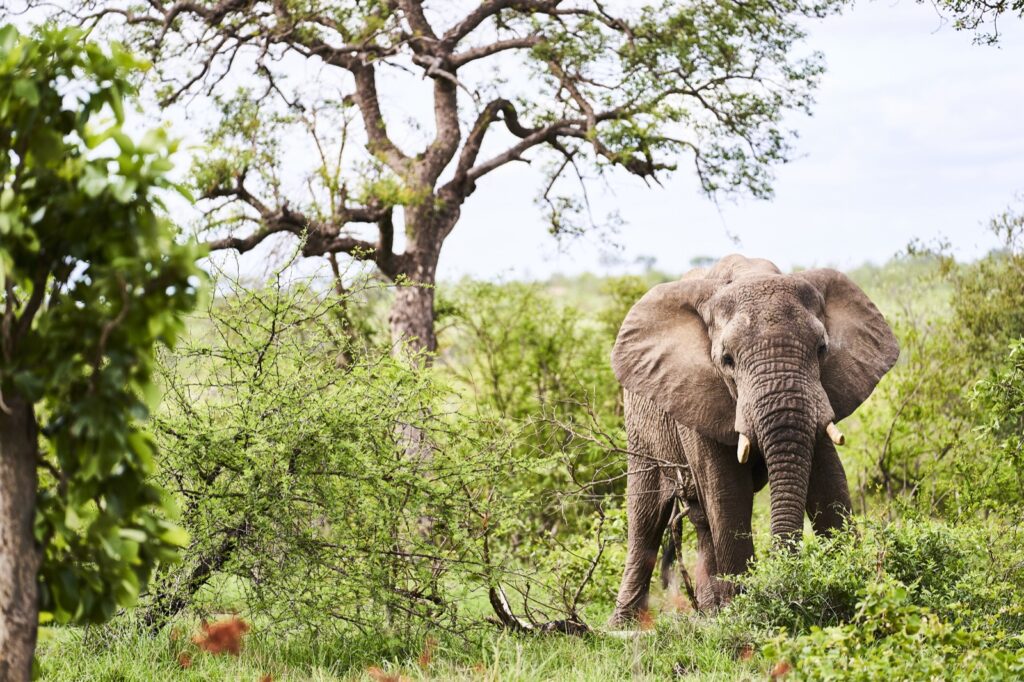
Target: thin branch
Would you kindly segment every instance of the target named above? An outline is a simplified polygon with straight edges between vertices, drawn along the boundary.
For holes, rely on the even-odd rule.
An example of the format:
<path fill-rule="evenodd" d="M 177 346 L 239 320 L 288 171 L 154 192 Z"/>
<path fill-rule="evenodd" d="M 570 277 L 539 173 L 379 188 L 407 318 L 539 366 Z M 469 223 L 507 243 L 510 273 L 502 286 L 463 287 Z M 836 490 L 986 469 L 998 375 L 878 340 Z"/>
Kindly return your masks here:
<path fill-rule="evenodd" d="M 452 55 L 449 61 L 454 70 L 471 62 L 497 54 L 504 51 L 522 49 L 531 49 L 541 44 L 544 39 L 539 35 L 531 35 L 526 37 L 499 40 L 489 44 L 465 50 Z"/>

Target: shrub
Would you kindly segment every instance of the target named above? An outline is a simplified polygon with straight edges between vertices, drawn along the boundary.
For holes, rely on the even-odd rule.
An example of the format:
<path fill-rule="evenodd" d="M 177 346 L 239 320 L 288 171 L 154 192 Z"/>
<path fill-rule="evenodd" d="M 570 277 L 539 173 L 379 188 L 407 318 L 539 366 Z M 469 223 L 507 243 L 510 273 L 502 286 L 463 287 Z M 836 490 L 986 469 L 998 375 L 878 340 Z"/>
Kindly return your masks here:
<path fill-rule="evenodd" d="M 958 459 L 959 472 L 964 479 L 973 482 L 966 492 L 971 505 L 988 510 L 998 508 L 1019 508 L 1024 502 L 1024 339 L 1017 339 L 1010 346 L 1005 358 L 1000 365 L 990 370 L 988 376 L 977 383 L 971 395 L 971 405 L 977 419 L 976 438 L 972 444 L 976 453 L 975 457 L 965 456 Z"/>
<path fill-rule="evenodd" d="M 863 269 L 858 275 L 894 324 L 901 346 L 901 360 L 850 422 L 852 473 L 858 498 L 866 508 L 867 493 L 879 492 L 890 502 L 899 498 L 925 512 L 952 518 L 1021 501 L 1024 488 L 1017 480 L 1012 436 L 1002 427 L 1013 422 L 1004 405 L 1015 398 L 1011 392 L 1001 399 L 995 385 L 1012 379 L 1011 374 L 999 379 L 989 368 L 1006 365 L 1006 348 L 1024 336 L 1024 213 L 1010 209 L 992 220 L 989 228 L 1001 239 L 1002 247 L 973 263 L 960 265 L 940 250 L 893 262 L 882 269 Z"/>
<path fill-rule="evenodd" d="M 996 216 L 989 222 L 989 229 L 1001 242 L 1001 247 L 974 263 L 950 270 L 955 291 L 952 303 L 955 324 L 963 330 L 965 342 L 976 363 L 991 364 L 1000 362 L 1007 346 L 1012 342 L 1024 336 L 1024 207 L 1009 208 Z"/>
<path fill-rule="evenodd" d="M 165 570 L 150 607 L 150 618 L 159 620 L 190 606 L 213 610 L 240 607 L 279 626 L 376 628 L 413 625 L 418 618 L 448 623 L 457 606 L 446 589 L 449 580 L 486 577 L 490 566 L 482 539 L 501 528 L 503 507 L 518 504 L 517 494 L 498 494 L 513 463 L 506 456 L 505 442 L 491 436 L 481 440 L 475 425 L 444 408 L 448 395 L 428 372 L 416 372 L 384 351 L 355 351 L 340 330 L 336 296 L 322 294 L 312 282 L 283 283 L 279 278 L 264 290 L 235 289 L 207 310 L 207 319 L 196 323 L 182 350 L 163 359 L 168 405 L 157 418 L 157 430 L 166 454 L 161 463 L 161 480 L 178 496 L 184 524 L 194 537 L 184 566 Z M 418 458 L 409 457 L 402 434 L 403 424 L 418 427 L 429 443 Z"/>
<path fill-rule="evenodd" d="M 449 349 L 442 355 L 442 370 L 451 377 L 460 398 L 460 409 L 515 433 L 515 455 L 532 463 L 514 487 L 538 492 L 535 507 L 526 511 L 533 526 L 530 535 L 555 532 L 559 539 L 570 543 L 597 523 L 599 508 L 618 505 L 625 487 L 625 441 L 618 387 L 608 361 L 613 336 L 575 309 L 560 305 L 552 294 L 539 284 L 500 284 L 465 282 L 446 294 L 446 323 L 442 339 Z"/>
<path fill-rule="evenodd" d="M 982 680 L 1015 680 L 1024 675 L 1024 638 L 1014 636 L 1014 647 L 1007 647 L 1003 638 L 989 632 L 965 630 L 945 622 L 929 609 L 912 603 L 909 590 L 895 581 L 884 581 L 865 588 L 851 623 L 823 628 L 814 627 L 806 634 L 794 638 L 778 637 L 765 646 L 764 655 L 770 660 L 780 660 L 787 666 L 793 679 L 824 680 L 935 679 Z"/>
<path fill-rule="evenodd" d="M 522 486 L 552 470 L 554 459 L 513 441 L 532 427 L 525 414 L 516 419 L 482 409 L 469 409 L 449 387 L 445 370 L 416 369 L 391 357 L 389 348 L 373 348 L 351 338 L 337 308 L 347 302 L 336 293 L 323 293 L 316 280 L 287 282 L 280 276 L 259 290 L 221 281 L 223 296 L 196 320 L 179 350 L 162 358 L 167 398 L 155 425 L 164 452 L 160 480 L 177 495 L 184 524 L 193 538 L 184 565 L 165 568 L 146 615 L 156 625 L 187 608 L 204 613 L 238 609 L 259 620 L 261 628 L 375 632 L 405 638 L 415 629 L 439 627 L 461 630 L 478 623 L 489 610 L 487 589 L 503 583 L 524 593 L 538 612 L 575 611 L 581 586 L 593 578 L 602 548 L 600 512 L 573 526 L 574 532 L 589 526 L 594 533 L 567 551 L 554 532 L 537 532 L 536 513 L 550 503 L 551 486 Z M 411 454 L 406 434 L 410 425 L 422 436 L 421 447 Z M 549 562 L 558 572 L 533 578 L 536 565 Z M 509 384 L 510 404 L 526 399 Z M 557 365 L 539 361 L 531 366 L 541 373 Z M 539 334 L 539 358 L 550 344 Z M 363 295 L 358 284 L 349 295 Z"/>
<path fill-rule="evenodd" d="M 1024 609 L 1020 606 L 1024 593 L 1024 551 L 1017 531 L 1008 532 L 1005 521 L 993 517 L 984 523 L 977 522 L 949 525 L 939 521 L 909 518 L 890 524 L 879 521 L 860 521 L 832 538 L 808 537 L 796 552 L 772 552 L 758 559 L 750 572 L 739 578 L 743 590 L 726 611 L 729 619 L 741 630 L 760 633 L 781 628 L 792 634 L 855 622 L 865 595 L 878 584 L 890 583 L 906 591 L 907 603 L 927 609 L 959 627 L 993 633 L 1018 630 L 1024 625 Z"/>

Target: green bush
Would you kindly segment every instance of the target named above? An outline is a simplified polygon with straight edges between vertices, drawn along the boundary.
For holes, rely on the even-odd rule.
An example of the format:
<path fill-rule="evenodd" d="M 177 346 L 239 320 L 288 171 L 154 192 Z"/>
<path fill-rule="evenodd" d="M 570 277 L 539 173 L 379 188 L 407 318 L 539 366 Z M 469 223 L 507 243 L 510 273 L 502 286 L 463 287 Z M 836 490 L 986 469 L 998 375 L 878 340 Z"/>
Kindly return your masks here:
<path fill-rule="evenodd" d="M 910 680 L 915 679 L 1018 680 L 1024 673 L 1024 640 L 1018 635 L 1011 637 L 1010 647 L 1005 637 L 983 631 L 969 631 L 944 621 L 928 608 L 913 604 L 908 589 L 894 581 L 883 581 L 865 588 L 851 623 L 824 628 L 814 627 L 806 634 L 794 638 L 778 637 L 765 646 L 764 654 L 767 659 L 785 662 L 791 669 L 789 678 L 813 680 Z"/>
<path fill-rule="evenodd" d="M 730 641 L 758 645 L 765 665 L 772 666 L 784 661 L 794 679 L 829 680 L 924 679 L 1018 679 L 1024 670 L 1024 639 L 1020 635 L 1024 622 L 1024 553 L 1017 530 L 1009 531 L 1005 520 L 992 517 L 988 521 L 949 525 L 939 521 L 905 518 L 896 523 L 860 522 L 832 539 L 808 539 L 796 553 L 776 552 L 759 559 L 751 571 L 740 579 L 744 590 L 722 614 L 721 621 Z"/>
<path fill-rule="evenodd" d="M 581 349 L 561 336 L 576 323 L 567 316 L 536 316 L 530 328 L 512 327 L 518 343 L 501 342 L 502 353 L 486 358 L 503 379 L 489 406 L 461 399 L 449 384 L 460 385 L 449 369 L 418 370 L 353 337 L 338 309 L 348 304 L 346 297 L 322 291 L 315 280 L 286 282 L 279 277 L 258 290 L 220 282 L 224 295 L 196 319 L 179 350 L 162 358 L 166 400 L 155 424 L 163 452 L 160 481 L 177 496 L 192 542 L 183 565 L 165 568 L 147 607 L 147 619 L 156 625 L 186 609 L 201 615 L 239 609 L 273 629 L 379 632 L 407 638 L 415 630 L 439 626 L 459 630 L 474 626 L 490 612 L 486 591 L 495 584 L 522 595 L 543 620 L 563 617 L 584 603 L 583 584 L 613 596 L 612 577 L 621 567 L 601 558 L 606 528 L 603 509 L 590 506 L 584 513 L 560 515 L 551 480 L 562 476 L 558 451 L 546 456 L 539 445 L 556 427 L 530 416 L 545 409 L 534 402 L 535 390 L 547 386 L 554 401 L 567 396 L 559 371 L 571 362 L 561 354 Z M 518 348 L 523 355 L 512 363 L 505 348 Z M 622 518 L 606 525 L 624 536 Z M 353 285 L 349 296 L 363 296 L 366 285 Z M 546 510 L 552 527 L 538 528 Z M 498 404 L 521 411 L 509 415 L 496 408 Z M 486 301 L 487 291 L 475 293 L 475 302 Z M 410 447 L 410 427 L 420 440 Z M 516 378 L 539 382 L 519 387 Z"/>
<path fill-rule="evenodd" d="M 280 279 L 264 290 L 236 289 L 211 306 L 178 351 L 164 358 L 165 405 L 156 422 L 163 452 L 160 480 L 178 496 L 183 522 L 193 538 L 185 564 L 165 570 L 148 612 L 152 621 L 173 615 L 187 606 L 205 612 L 238 608 L 278 627 L 375 629 L 412 626 L 420 619 L 450 624 L 459 605 L 453 585 L 486 584 L 491 564 L 484 538 L 504 532 L 505 510 L 518 504 L 521 496 L 503 491 L 503 483 L 515 466 L 504 441 L 446 408 L 451 398 L 429 372 L 417 372 L 383 352 L 362 352 L 342 333 L 336 308 L 344 302 L 306 282 L 280 283 Z M 423 434 L 425 445 L 412 457 L 404 431 L 411 425 Z"/>
<path fill-rule="evenodd" d="M 792 634 L 853 622 L 868 591 L 880 583 L 891 583 L 906 591 L 908 603 L 929 609 L 943 619 L 969 629 L 991 632 L 1020 630 L 1024 625 L 1024 548 L 1016 531 L 1008 532 L 1006 521 L 992 516 L 988 521 L 950 525 L 936 520 L 905 518 L 895 523 L 861 520 L 833 538 L 810 537 L 793 553 L 776 551 L 759 558 L 750 572 L 739 578 L 743 591 L 726 610 L 731 621 L 752 632 L 782 628 Z"/>
<path fill-rule="evenodd" d="M 1005 358 L 1000 365 L 991 369 L 987 377 L 976 384 L 971 396 L 971 406 L 978 421 L 973 445 L 978 455 L 973 457 L 965 456 L 959 459 L 959 473 L 966 480 L 973 481 L 965 493 L 973 506 L 988 510 L 1001 508 L 1018 511 L 1024 503 L 1024 339 L 1016 339 L 1010 346 Z"/>
<path fill-rule="evenodd" d="M 599 508 L 619 506 L 625 485 L 624 433 L 618 387 L 608 361 L 613 337 L 591 317 L 558 303 L 550 291 L 538 284 L 465 282 L 445 294 L 446 312 L 441 370 L 450 377 L 460 397 L 460 409 L 516 435 L 512 446 L 517 456 L 532 463 L 514 487 L 538 492 L 535 507 L 526 511 L 534 526 L 530 534 L 555 533 L 561 541 L 572 542 L 597 524 Z"/>
<path fill-rule="evenodd" d="M 896 260 L 882 268 L 866 268 L 854 273 L 893 323 L 901 346 L 901 359 L 847 426 L 852 445 L 845 452 L 856 499 L 866 512 L 868 495 L 887 504 L 897 500 L 923 511 L 952 519 L 1001 506 L 1020 504 L 1024 487 L 1016 480 L 1012 434 L 993 432 L 992 424 L 1013 424 L 1009 414 L 987 387 L 998 381 L 993 369 L 1006 366 L 1006 349 L 1024 336 L 1024 213 L 1009 210 L 991 220 L 990 229 L 1002 242 L 1001 247 L 975 262 L 962 265 L 943 252 L 926 251 L 914 257 Z"/>
<path fill-rule="evenodd" d="M 990 221 L 989 229 L 1001 242 L 1001 247 L 976 262 L 952 269 L 950 277 L 956 289 L 952 304 L 956 326 L 962 329 L 965 342 L 975 361 L 983 365 L 1000 362 L 1008 345 L 1024 336 L 1024 206 L 1005 210 Z"/>

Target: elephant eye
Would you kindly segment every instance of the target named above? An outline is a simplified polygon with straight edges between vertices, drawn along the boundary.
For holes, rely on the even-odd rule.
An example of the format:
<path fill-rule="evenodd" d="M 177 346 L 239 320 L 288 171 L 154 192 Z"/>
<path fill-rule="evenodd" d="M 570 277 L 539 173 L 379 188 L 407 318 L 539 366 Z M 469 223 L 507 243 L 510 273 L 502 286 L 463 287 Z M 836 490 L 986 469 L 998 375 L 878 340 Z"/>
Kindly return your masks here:
<path fill-rule="evenodd" d="M 817 350 L 819 355 L 823 355 L 827 352 L 828 348 L 828 346 L 826 342 L 825 341 L 821 341 L 819 345 Z"/>
<path fill-rule="evenodd" d="M 734 367 L 734 360 L 731 354 L 725 353 L 722 358 L 722 362 L 724 366 L 730 368 Z"/>

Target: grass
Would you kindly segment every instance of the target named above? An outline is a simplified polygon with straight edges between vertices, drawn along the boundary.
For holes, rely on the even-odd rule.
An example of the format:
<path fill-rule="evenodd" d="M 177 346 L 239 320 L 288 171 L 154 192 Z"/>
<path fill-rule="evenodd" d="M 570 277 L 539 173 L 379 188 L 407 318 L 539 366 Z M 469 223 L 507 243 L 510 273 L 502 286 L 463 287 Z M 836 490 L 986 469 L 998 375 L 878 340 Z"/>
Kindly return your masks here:
<path fill-rule="evenodd" d="M 137 682 L 154 680 L 262 680 L 267 674 L 276 682 L 373 680 L 391 682 L 422 680 L 580 681 L 587 680 L 727 680 L 764 679 L 773 662 L 754 657 L 746 661 L 737 660 L 741 644 L 730 631 L 727 617 L 691 613 L 679 593 L 662 591 L 657 574 L 652 581 L 653 629 L 630 639 L 600 633 L 584 639 L 559 635 L 515 635 L 486 624 L 462 637 L 440 632 L 424 632 L 401 641 L 383 636 L 356 638 L 336 636 L 282 638 L 265 634 L 257 623 L 246 637 L 240 657 L 199 652 L 189 639 L 200 629 L 197 619 L 183 619 L 153 635 L 141 629 L 129 614 L 101 627 L 41 627 L 38 655 L 42 680 L 91 682 Z M 244 608 L 241 588 L 231 579 L 216 579 L 196 597 L 206 613 Z M 756 497 L 755 513 L 756 543 L 760 553 L 767 551 L 768 497 L 762 493 Z M 613 591 L 583 608 L 584 619 L 594 627 L 600 627 L 611 614 Z M 467 598 L 466 611 L 481 619 L 491 615 L 485 596 L 472 599 Z M 695 555 L 695 540 L 688 524 L 683 556 L 691 571 Z M 435 640 L 427 666 L 421 659 L 427 639 Z M 183 651 L 190 656 L 189 666 L 183 669 L 178 657 Z M 617 576 L 622 567 L 616 562 L 613 570 Z"/>
<path fill-rule="evenodd" d="M 572 638 L 559 635 L 518 635 L 483 629 L 465 638 L 448 635 L 429 635 L 435 642 L 427 656 L 421 651 L 396 651 L 390 656 L 373 657 L 368 653 L 390 649 L 388 641 L 344 640 L 273 641 L 261 637 L 258 631 L 247 636 L 241 656 L 216 656 L 197 651 L 184 636 L 172 641 L 171 627 L 153 636 L 133 628 L 47 628 L 42 631 L 39 651 L 42 679 L 90 682 L 122 682 L 150 680 L 260 680 L 269 675 L 273 681 L 384 680 L 560 680 L 639 680 L 690 679 L 713 680 L 763 679 L 771 663 L 754 657 L 747 661 L 738 660 L 738 648 L 714 616 L 665 614 L 654 621 L 654 629 L 628 639 L 601 634 L 585 638 Z M 190 654 L 190 665 L 184 669 L 177 658 L 183 650 Z"/>
<path fill-rule="evenodd" d="M 1014 519 L 993 516 L 956 525 L 932 519 L 861 519 L 847 532 L 828 540 L 807 536 L 798 551 L 763 553 L 743 580 L 744 592 L 719 614 L 694 614 L 676 594 L 655 589 L 651 597 L 655 615 L 650 629 L 623 639 L 603 631 L 582 639 L 557 635 L 515 635 L 482 623 L 460 635 L 428 628 L 397 634 L 313 634 L 311 629 L 332 624 L 322 619 L 290 638 L 256 619 L 239 656 L 211 655 L 191 642 L 201 625 L 194 619 L 182 619 L 156 633 L 147 632 L 130 613 L 105 626 L 88 628 L 44 627 L 38 652 L 42 679 L 122 682 L 152 680 L 373 680 L 377 682 L 424 680 L 725 680 L 765 679 L 783 661 L 792 668 L 786 679 L 851 679 L 869 680 L 896 679 L 942 679 L 948 665 L 970 664 L 971 679 L 1024 679 L 1024 607 L 1024 556 Z M 610 605 L 603 601 L 584 611 L 591 625 L 603 623 Z"/>

